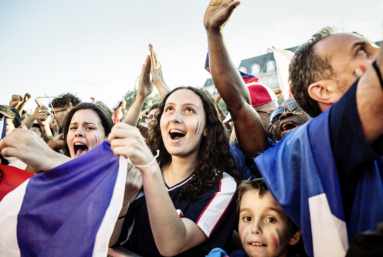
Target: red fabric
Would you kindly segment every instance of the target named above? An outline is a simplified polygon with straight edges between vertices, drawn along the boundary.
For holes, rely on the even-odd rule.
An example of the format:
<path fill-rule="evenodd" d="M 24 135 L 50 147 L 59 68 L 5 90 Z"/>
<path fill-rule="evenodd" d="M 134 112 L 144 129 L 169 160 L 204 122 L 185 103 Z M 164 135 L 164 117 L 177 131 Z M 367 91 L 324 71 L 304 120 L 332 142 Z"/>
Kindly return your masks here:
<path fill-rule="evenodd" d="M 0 184 L 0 202 L 7 194 L 15 189 L 25 181 L 35 174 L 24 170 L 21 170 L 15 167 L 0 164 L 1 179 Z"/>
<path fill-rule="evenodd" d="M 259 84 L 253 84 L 247 87 L 249 91 L 252 104 L 253 107 L 259 106 L 270 102 L 272 101 L 272 99 L 268 91 L 263 85 Z"/>

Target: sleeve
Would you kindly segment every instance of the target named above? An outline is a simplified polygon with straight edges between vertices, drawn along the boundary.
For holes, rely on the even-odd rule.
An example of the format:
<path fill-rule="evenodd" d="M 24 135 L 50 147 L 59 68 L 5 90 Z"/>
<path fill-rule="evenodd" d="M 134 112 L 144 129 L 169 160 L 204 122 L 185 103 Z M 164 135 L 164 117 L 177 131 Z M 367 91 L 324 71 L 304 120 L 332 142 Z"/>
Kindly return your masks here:
<path fill-rule="evenodd" d="M 251 165 L 246 164 L 246 158 L 242 152 L 240 148 L 240 145 L 234 140 L 230 145 L 230 151 L 236 163 L 237 168 L 239 172 L 241 180 L 250 180 L 258 178 L 262 177 L 257 166 L 255 162 L 251 162 Z M 267 138 L 267 141 L 263 150 L 263 152 L 274 146 L 276 144 L 269 138 Z"/>
<path fill-rule="evenodd" d="M 235 220 L 235 199 L 237 187 L 235 180 L 228 174 L 224 173 L 223 177 L 215 187 L 204 191 L 183 216 L 191 220 L 197 224 L 205 234 L 209 238 L 218 227 L 224 226 L 226 221 L 234 215 Z"/>

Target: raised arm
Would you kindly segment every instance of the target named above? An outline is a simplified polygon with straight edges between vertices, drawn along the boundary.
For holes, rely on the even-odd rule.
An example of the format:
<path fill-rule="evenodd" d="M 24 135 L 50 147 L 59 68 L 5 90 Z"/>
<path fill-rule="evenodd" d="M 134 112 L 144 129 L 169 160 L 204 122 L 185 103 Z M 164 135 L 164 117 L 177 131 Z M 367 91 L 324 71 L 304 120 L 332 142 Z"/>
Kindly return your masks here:
<path fill-rule="evenodd" d="M 27 101 L 29 101 L 29 100 L 31 97 L 32 96 L 28 93 L 26 93 L 21 103 L 17 108 L 20 115 L 21 115 L 24 107 Z"/>
<path fill-rule="evenodd" d="M 154 47 L 150 44 L 149 46 L 151 63 L 151 71 L 153 84 L 156 86 L 162 99 L 170 92 L 170 90 L 167 85 L 163 77 L 162 69 L 157 55 L 153 48 Z"/>
<path fill-rule="evenodd" d="M 129 125 L 133 126 L 137 126 L 137 125 L 142 108 L 144 104 L 145 99 L 152 93 L 154 85 L 153 84 L 150 80 L 150 75 L 151 61 L 149 55 L 146 59 L 145 64 L 143 65 L 139 81 L 139 84 L 138 93 L 135 100 L 125 117 L 123 122 Z"/>
<path fill-rule="evenodd" d="M 383 87 L 382 80 L 380 83 L 377 71 L 371 66 L 360 79 L 357 89 L 356 96 L 356 100 L 357 104 L 358 112 L 360 119 L 364 136 L 367 142 L 371 144 L 381 136 L 383 132 Z M 381 78 L 383 78 L 383 51 L 381 49 L 375 62 L 377 66 L 380 71 Z"/>
<path fill-rule="evenodd" d="M 35 111 L 30 115 L 30 116 L 23 124 L 29 129 L 31 128 L 36 117 L 37 113 L 39 109 L 39 107 L 36 107 Z"/>
<path fill-rule="evenodd" d="M 211 0 L 209 5 L 205 13 L 204 22 L 205 28 L 207 33 L 210 57 L 210 64 L 211 74 L 215 85 L 219 93 L 225 102 L 234 122 L 234 125 L 238 141 L 245 156 L 250 159 L 259 155 L 262 151 L 266 143 L 266 133 L 262 123 L 257 113 L 250 104 L 250 98 L 248 90 L 237 69 L 232 62 L 224 41 L 223 32 L 223 28 L 228 21 L 233 11 L 240 3 L 239 1 L 225 0 Z"/>

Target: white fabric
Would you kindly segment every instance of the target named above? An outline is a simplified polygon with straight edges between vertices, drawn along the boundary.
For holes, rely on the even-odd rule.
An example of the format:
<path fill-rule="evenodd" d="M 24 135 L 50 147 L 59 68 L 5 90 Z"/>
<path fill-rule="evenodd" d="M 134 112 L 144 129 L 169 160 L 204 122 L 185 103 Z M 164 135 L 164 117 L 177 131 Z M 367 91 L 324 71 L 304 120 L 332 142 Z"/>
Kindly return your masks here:
<path fill-rule="evenodd" d="M 234 179 L 227 173 L 223 173 L 223 177 L 220 182 L 221 183 L 220 187 L 220 191 L 216 193 L 216 194 L 204 211 L 200 216 L 196 223 L 203 231 L 208 238 L 211 234 L 211 233 L 225 212 L 230 203 L 231 202 L 236 191 L 236 183 Z"/>
<path fill-rule="evenodd" d="M 96 236 L 93 253 L 93 256 L 98 256 L 103 257 L 107 256 L 108 249 L 109 245 L 109 241 L 112 234 L 120 212 L 123 204 L 127 171 L 127 167 L 128 160 L 124 157 L 120 155 L 119 164 L 119 168 L 118 173 L 111 200 L 102 222 Z M 132 166 L 132 169 L 136 169 L 136 168 Z"/>
<path fill-rule="evenodd" d="M 294 53 L 288 50 L 279 49 L 277 48 L 273 48 L 274 58 L 276 62 L 278 78 L 278 82 L 283 95 L 285 100 L 290 97 L 289 96 L 289 90 L 290 88 L 288 80 L 289 76 L 289 66 L 293 57 Z"/>
<path fill-rule="evenodd" d="M 313 245 L 313 252 L 315 257 L 332 257 L 345 256 L 346 252 L 348 248 L 347 232 L 346 223 L 338 218 L 332 214 L 325 193 L 309 198 L 309 205 L 311 225 Z"/>
<path fill-rule="evenodd" d="M 26 164 L 17 158 L 15 157 L 3 157 L 8 160 L 9 164 L 7 165 L 15 167 L 22 170 L 25 170 L 27 166 L 27 164 Z"/>
<path fill-rule="evenodd" d="M 18 215 L 20 211 L 23 201 L 26 190 L 27 184 L 29 183 L 29 179 L 28 179 L 14 190 L 9 193 L 4 197 L 0 203 L 0 256 L 6 257 L 10 256 L 14 257 L 21 256 L 20 250 L 18 246 L 17 231 L 17 225 Z"/>

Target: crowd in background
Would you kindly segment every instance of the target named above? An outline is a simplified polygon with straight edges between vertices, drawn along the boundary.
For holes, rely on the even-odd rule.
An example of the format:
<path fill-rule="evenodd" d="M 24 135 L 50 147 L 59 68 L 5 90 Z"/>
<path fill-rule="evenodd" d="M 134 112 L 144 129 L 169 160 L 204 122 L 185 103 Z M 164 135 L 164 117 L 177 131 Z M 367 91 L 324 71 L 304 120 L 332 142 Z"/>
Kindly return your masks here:
<path fill-rule="evenodd" d="M 171 90 L 165 82 L 158 56 L 151 44 L 139 80 L 139 86 L 135 100 L 129 107 L 123 99 L 111 109 L 101 101 L 83 102 L 73 93 L 63 93 L 44 106 L 39 98 L 35 99 L 37 107 L 29 115 L 24 109 L 25 103 L 34 98 L 30 94 L 10 96 L 10 102 L 0 106 L 1 128 L 1 164 L 38 174 L 45 172 L 86 154 L 106 142 L 115 155 L 128 157 L 133 165 L 128 166 L 123 205 L 109 242 L 109 247 L 121 246 L 143 256 L 379 256 L 383 253 L 383 149 L 382 145 L 383 119 L 383 53 L 373 42 L 356 33 L 337 33 L 329 28 L 323 28 L 297 50 L 290 65 L 289 78 L 292 96 L 278 105 L 279 91 L 274 92 L 260 81 L 246 84 L 231 59 L 223 38 L 223 28 L 239 2 L 212 1 L 205 13 L 204 22 L 208 40 L 211 75 L 219 94 L 215 99 L 201 88 L 179 87 Z M 155 87 L 163 100 L 143 110 L 145 100 L 153 91 Z M 228 112 L 224 112 L 218 104 L 221 99 L 225 102 Z M 0 189 L 2 177 L 0 168 Z"/>

